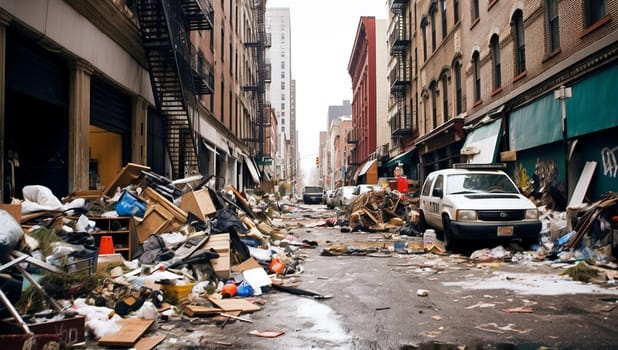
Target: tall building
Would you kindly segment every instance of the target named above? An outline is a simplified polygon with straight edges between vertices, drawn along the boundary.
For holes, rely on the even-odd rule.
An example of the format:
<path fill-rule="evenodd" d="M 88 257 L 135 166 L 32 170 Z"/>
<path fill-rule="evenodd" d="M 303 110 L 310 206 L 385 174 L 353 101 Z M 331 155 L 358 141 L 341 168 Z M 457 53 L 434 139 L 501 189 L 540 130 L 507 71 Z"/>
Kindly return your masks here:
<path fill-rule="evenodd" d="M 268 78 L 264 54 L 266 47 L 264 17 L 265 1 L 242 2 L 238 1 L 221 2 L 208 0 L 82 0 L 16 1 L 0 0 L 0 40 L 4 43 L 0 52 L 0 96 L 0 162 L 1 196 L 4 202 L 11 196 L 19 196 L 24 185 L 46 185 L 60 198 L 79 190 L 98 189 L 110 184 L 121 167 L 128 162 L 149 165 L 153 171 L 173 179 L 199 173 L 205 177 L 215 175 L 242 190 L 259 185 L 261 178 L 253 160 L 263 147 L 263 113 L 265 88 Z"/>
<path fill-rule="evenodd" d="M 417 176 L 421 180 L 431 171 L 448 167 L 457 162 L 505 162 L 511 175 L 522 188 L 532 178 L 551 187 L 556 207 L 563 208 L 572 195 L 581 173 L 586 171 L 593 179 L 587 193 L 594 199 L 618 186 L 616 155 L 618 151 L 618 142 L 614 136 L 618 130 L 618 121 L 616 92 L 618 88 L 618 24 L 611 19 L 618 16 L 618 4 L 611 1 L 561 1 L 553 0 L 529 2 L 434 0 L 388 0 L 391 13 L 389 29 L 390 63 L 389 79 L 392 102 L 389 110 L 392 138 L 390 167 L 402 163 L 410 170 L 418 169 Z"/>
<path fill-rule="evenodd" d="M 280 136 L 279 163 L 278 167 L 281 171 L 276 175 L 279 180 L 291 184 L 292 169 L 297 163 L 295 146 L 296 142 L 293 138 L 296 130 L 295 119 L 292 115 L 295 90 L 291 73 L 291 28 L 289 8 L 266 8 L 266 30 L 271 34 L 272 42 L 268 53 L 272 69 L 272 79 L 269 91 L 269 99 L 272 106 L 278 115 Z"/>
<path fill-rule="evenodd" d="M 354 145 L 347 143 L 347 135 L 352 129 L 352 119 L 350 115 L 342 116 L 332 121 L 329 127 L 328 134 L 327 156 L 325 164 L 327 170 L 325 180 L 325 188 L 332 189 L 345 185 L 345 177 L 348 166 L 348 156 Z"/>
<path fill-rule="evenodd" d="M 353 129 L 350 134 L 348 142 L 355 145 L 350 155 L 350 160 L 348 164 L 354 166 L 349 168 L 348 183 L 377 183 L 378 177 L 378 169 L 377 150 L 378 146 L 388 142 L 388 134 L 386 126 L 388 92 L 385 86 L 386 66 L 386 20 L 364 16 L 360 18 L 348 66 L 348 72 L 352 81 L 352 117 Z"/>
<path fill-rule="evenodd" d="M 328 106 L 328 112 L 327 129 L 331 127 L 332 122 L 336 120 L 340 117 L 347 116 L 351 116 L 352 112 L 350 100 L 343 100 L 341 105 L 332 105 Z"/>

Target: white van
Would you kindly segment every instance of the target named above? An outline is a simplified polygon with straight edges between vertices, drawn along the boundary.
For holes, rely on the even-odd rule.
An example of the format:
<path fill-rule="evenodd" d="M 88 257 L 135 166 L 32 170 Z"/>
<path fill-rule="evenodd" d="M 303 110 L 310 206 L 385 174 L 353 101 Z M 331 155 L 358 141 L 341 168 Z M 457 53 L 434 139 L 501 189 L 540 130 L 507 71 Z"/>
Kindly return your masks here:
<path fill-rule="evenodd" d="M 538 243 L 541 226 L 538 210 L 534 203 L 520 193 L 517 187 L 505 172 L 503 164 L 456 164 L 454 168 L 435 171 L 428 175 L 422 188 L 419 204 L 421 230 L 433 227 L 444 241 L 447 249 L 452 249 L 459 240 L 521 240 L 525 244 Z"/>

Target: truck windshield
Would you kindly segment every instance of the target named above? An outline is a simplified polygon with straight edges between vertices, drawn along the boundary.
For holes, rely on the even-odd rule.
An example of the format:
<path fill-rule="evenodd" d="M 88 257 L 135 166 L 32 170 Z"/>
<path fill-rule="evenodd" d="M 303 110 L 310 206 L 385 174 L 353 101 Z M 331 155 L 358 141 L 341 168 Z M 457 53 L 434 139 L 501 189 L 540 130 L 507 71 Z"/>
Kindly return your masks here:
<path fill-rule="evenodd" d="M 492 174 L 480 173 L 478 174 L 460 174 L 448 176 L 446 189 L 448 194 L 479 193 L 507 193 L 516 194 L 520 192 L 518 190 L 505 174 Z"/>
<path fill-rule="evenodd" d="M 322 193 L 323 191 L 322 187 L 314 186 L 306 186 L 304 192 L 307 193 Z"/>

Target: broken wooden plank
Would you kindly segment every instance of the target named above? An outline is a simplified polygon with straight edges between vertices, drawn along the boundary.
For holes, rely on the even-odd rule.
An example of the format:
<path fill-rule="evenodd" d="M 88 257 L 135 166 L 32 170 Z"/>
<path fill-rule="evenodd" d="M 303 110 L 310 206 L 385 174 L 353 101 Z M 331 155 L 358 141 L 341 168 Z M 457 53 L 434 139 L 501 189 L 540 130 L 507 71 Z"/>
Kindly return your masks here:
<path fill-rule="evenodd" d="M 156 335 L 158 336 L 153 336 L 145 337 L 141 338 L 133 347 L 135 350 L 150 350 L 154 348 L 165 339 L 165 335 Z"/>
<path fill-rule="evenodd" d="M 114 333 L 105 335 L 99 339 L 98 344 L 104 346 L 132 347 L 151 325 L 155 321 L 151 320 L 146 320 L 139 318 L 128 318 L 123 320 L 121 324 L 122 326 L 120 330 Z"/>
<path fill-rule="evenodd" d="M 209 298 L 209 301 L 215 305 L 221 308 L 223 312 L 235 311 L 248 312 L 252 312 L 261 310 L 262 309 L 258 306 L 243 299 L 221 299 Z"/>
<path fill-rule="evenodd" d="M 221 313 L 224 310 L 220 309 L 222 308 L 205 306 L 193 305 L 187 305 L 184 309 L 184 313 L 189 317 L 205 315 L 213 315 Z"/>

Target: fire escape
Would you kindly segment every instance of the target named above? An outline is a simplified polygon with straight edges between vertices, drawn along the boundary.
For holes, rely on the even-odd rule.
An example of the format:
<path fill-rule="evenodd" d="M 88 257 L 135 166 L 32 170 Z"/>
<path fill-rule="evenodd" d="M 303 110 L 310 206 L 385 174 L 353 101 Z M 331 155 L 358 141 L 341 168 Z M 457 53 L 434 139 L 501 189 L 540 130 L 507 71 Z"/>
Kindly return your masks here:
<path fill-rule="evenodd" d="M 212 71 L 205 59 L 191 43 L 189 31 L 212 30 L 214 13 L 210 0 L 137 0 L 135 5 L 140 27 L 142 40 L 149 66 L 150 79 L 157 108 L 166 119 L 167 137 L 167 147 L 172 167 L 172 179 L 182 178 L 188 173 L 199 170 L 197 144 L 198 136 L 195 131 L 190 113 L 197 113 L 195 96 L 214 93 L 214 77 Z"/>
<path fill-rule="evenodd" d="M 393 58 L 395 63 L 389 73 L 390 89 L 390 93 L 396 105 L 396 112 L 390 119 L 391 135 L 395 138 L 399 138 L 407 136 L 411 134 L 411 107 L 407 106 L 405 100 L 406 94 L 410 88 L 411 73 L 407 55 L 410 44 L 409 34 L 406 24 L 406 10 L 409 0 L 392 0 L 390 7 L 394 20 L 394 24 L 391 32 L 389 36 L 390 50 L 390 54 Z"/>
<path fill-rule="evenodd" d="M 253 40 L 249 40 L 244 43 L 245 47 L 255 49 L 255 63 L 258 68 L 256 80 L 242 86 L 242 90 L 254 94 L 254 100 L 257 114 L 252 137 L 244 140 L 254 142 L 257 153 L 256 157 L 258 164 L 264 164 L 264 157 L 272 154 L 265 154 L 264 139 L 264 130 L 266 125 L 271 121 L 265 119 L 270 116 L 270 107 L 265 100 L 266 86 L 271 80 L 271 68 L 270 64 L 266 63 L 265 54 L 266 49 L 271 46 L 270 36 L 266 31 L 265 22 L 266 0 L 252 0 L 252 8 L 255 12 L 256 20 L 256 35 Z"/>

